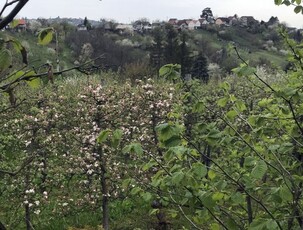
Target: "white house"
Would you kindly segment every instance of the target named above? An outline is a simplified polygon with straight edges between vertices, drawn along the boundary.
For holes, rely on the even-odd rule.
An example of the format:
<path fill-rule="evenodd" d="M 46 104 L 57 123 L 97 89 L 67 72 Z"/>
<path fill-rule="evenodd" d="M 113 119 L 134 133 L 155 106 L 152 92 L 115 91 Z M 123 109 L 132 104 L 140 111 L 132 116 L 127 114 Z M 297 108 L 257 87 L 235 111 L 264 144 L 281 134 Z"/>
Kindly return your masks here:
<path fill-rule="evenodd" d="M 188 29 L 191 30 L 195 30 L 201 27 L 201 24 L 199 20 L 189 20 L 187 21 Z"/>

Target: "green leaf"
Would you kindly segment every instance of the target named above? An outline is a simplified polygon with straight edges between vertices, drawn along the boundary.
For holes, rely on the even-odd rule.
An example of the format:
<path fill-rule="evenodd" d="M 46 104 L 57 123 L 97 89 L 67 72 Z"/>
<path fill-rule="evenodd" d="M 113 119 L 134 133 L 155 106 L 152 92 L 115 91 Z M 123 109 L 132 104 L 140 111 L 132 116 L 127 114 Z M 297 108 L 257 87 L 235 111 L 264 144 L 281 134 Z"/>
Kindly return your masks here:
<path fill-rule="evenodd" d="M 182 146 L 174 146 L 170 148 L 169 149 L 165 155 L 164 159 L 165 158 L 168 161 L 170 161 L 172 157 L 176 157 L 180 160 L 184 158 L 184 156 L 188 150 L 188 149 Z"/>
<path fill-rule="evenodd" d="M 162 77 L 166 78 L 168 80 L 175 80 L 179 78 L 180 76 L 181 65 L 177 64 L 169 64 L 162 66 L 159 71 L 159 76 Z"/>
<path fill-rule="evenodd" d="M 216 177 L 216 173 L 214 171 L 210 170 L 208 172 L 208 177 L 212 180 Z"/>
<path fill-rule="evenodd" d="M 283 0 L 275 0 L 275 4 L 277 5 L 281 5 Z"/>
<path fill-rule="evenodd" d="M 52 41 L 53 37 L 54 29 L 52 28 L 46 28 L 42 30 L 41 30 L 38 35 L 38 44 L 42 45 L 46 45 L 50 43 Z"/>
<path fill-rule="evenodd" d="M 293 196 L 291 192 L 287 186 L 285 185 L 281 187 L 279 191 L 279 195 L 284 202 L 289 202 L 293 201 Z"/>
<path fill-rule="evenodd" d="M 219 87 L 225 91 L 227 92 L 230 91 L 231 87 L 229 83 L 227 82 L 222 82 L 224 83 L 220 83 Z"/>
<path fill-rule="evenodd" d="M 1 49 L 0 52 L 0 73 L 8 69 L 12 64 L 12 56 L 11 52 L 7 49 Z"/>
<path fill-rule="evenodd" d="M 133 179 L 127 179 L 123 180 L 122 184 L 122 188 L 126 190 L 131 184 L 133 181 Z"/>
<path fill-rule="evenodd" d="M 175 135 L 171 137 L 170 138 L 163 141 L 164 146 L 167 147 L 174 147 L 180 145 L 181 141 L 181 138 L 178 136 Z"/>
<path fill-rule="evenodd" d="M 23 71 L 19 71 L 10 76 L 7 80 L 9 82 L 13 82 L 22 77 L 25 76 L 25 72 Z"/>
<path fill-rule="evenodd" d="M 253 169 L 251 173 L 251 176 L 256 179 L 262 179 L 266 172 L 268 168 L 266 163 L 262 160 L 258 161 L 256 165 Z"/>
<path fill-rule="evenodd" d="M 264 230 L 265 227 L 266 229 L 266 224 L 265 220 L 257 218 L 256 220 L 255 218 L 248 228 L 248 230 Z"/>
<path fill-rule="evenodd" d="M 269 105 L 273 100 L 274 99 L 263 98 L 265 99 L 260 100 L 258 103 L 259 106 L 261 107 L 265 107 Z"/>
<path fill-rule="evenodd" d="M 226 115 L 228 119 L 229 117 L 230 120 L 234 120 L 234 118 L 239 114 L 234 110 L 229 111 Z"/>
<path fill-rule="evenodd" d="M 269 230 L 274 230 L 279 229 L 279 227 L 276 221 L 271 219 L 267 221 L 266 222 L 266 228 Z"/>
<path fill-rule="evenodd" d="M 251 67 L 245 64 L 241 64 L 240 67 L 238 67 L 234 69 L 231 70 L 239 76 L 248 76 L 253 75 L 256 71 L 257 70 L 253 67 Z"/>
<path fill-rule="evenodd" d="M 115 149 L 116 148 L 119 146 L 121 139 L 123 135 L 123 131 L 119 129 L 118 129 L 114 131 L 112 137 L 112 145 Z"/>
<path fill-rule="evenodd" d="M 212 209 L 215 207 L 216 203 L 212 198 L 212 194 L 206 193 L 204 193 L 201 197 L 200 195 L 201 202 L 202 200 L 203 206 L 204 204 L 207 208 Z"/>
<path fill-rule="evenodd" d="M 232 202 L 237 205 L 242 203 L 245 202 L 245 197 L 244 197 L 245 195 L 239 192 L 236 192 L 232 194 L 231 197 Z"/>
<path fill-rule="evenodd" d="M 297 14 L 301 12 L 303 8 L 302 6 L 297 6 L 294 8 L 294 12 Z"/>
<path fill-rule="evenodd" d="M 302 1 L 303 0 L 296 0 L 296 4 L 300 5 Z"/>
<path fill-rule="evenodd" d="M 132 196 L 133 195 L 136 195 L 142 191 L 143 190 L 139 187 L 134 187 L 131 191 Z"/>
<path fill-rule="evenodd" d="M 144 165 L 143 165 L 142 169 L 143 171 L 147 171 L 148 170 L 154 166 L 158 165 L 158 164 L 155 160 L 151 159 L 149 162 Z"/>
<path fill-rule="evenodd" d="M 30 80 L 26 81 L 29 86 L 34 89 L 36 89 L 40 87 L 41 85 L 41 79 L 36 77 L 37 78 L 34 78 Z"/>
<path fill-rule="evenodd" d="M 245 158 L 244 163 L 244 167 L 250 167 L 256 165 L 256 161 L 254 157 L 249 156 Z"/>
<path fill-rule="evenodd" d="M 163 123 L 165 124 L 161 124 L 156 127 L 156 131 L 159 132 L 161 139 L 167 140 L 168 139 L 175 135 L 173 127 L 169 124 L 167 123 Z"/>
<path fill-rule="evenodd" d="M 221 229 L 219 224 L 215 223 L 214 223 L 212 224 L 211 225 L 211 230 L 220 230 Z"/>
<path fill-rule="evenodd" d="M 15 50 L 21 54 L 22 58 L 22 62 L 26 65 L 28 64 L 27 56 L 27 52 L 24 46 L 17 40 L 13 38 L 10 38 L 10 40 L 8 42 L 12 43 Z"/>
<path fill-rule="evenodd" d="M 147 202 L 151 201 L 152 198 L 152 194 L 148 192 L 146 192 L 142 194 L 142 198 L 143 198 L 145 202 Z"/>
<path fill-rule="evenodd" d="M 181 171 L 174 173 L 172 176 L 171 180 L 173 184 L 178 186 L 180 183 L 184 178 L 184 173 Z"/>
<path fill-rule="evenodd" d="M 199 178 L 204 178 L 207 174 L 207 169 L 205 165 L 199 162 L 195 163 L 192 166 L 192 170 L 195 175 Z"/>
<path fill-rule="evenodd" d="M 133 143 L 129 145 L 127 145 L 127 146 L 123 148 L 122 152 L 125 153 L 134 153 L 140 156 L 143 155 L 143 151 L 142 147 L 140 143 Z"/>
<path fill-rule="evenodd" d="M 109 129 L 101 131 L 97 139 L 97 143 L 101 144 L 101 143 L 105 142 L 108 137 L 110 133 L 110 130 Z"/>
<path fill-rule="evenodd" d="M 284 4 L 287 6 L 291 5 L 291 2 L 289 0 L 285 0 L 281 3 Z"/>
<path fill-rule="evenodd" d="M 221 107 L 225 107 L 227 103 L 229 100 L 230 99 L 225 97 L 223 98 L 222 98 L 217 101 L 217 105 Z"/>
<path fill-rule="evenodd" d="M 236 103 L 236 108 L 242 112 L 246 110 L 247 110 L 247 108 L 245 104 L 244 103 L 244 102 L 237 100 L 239 101 L 236 101 L 235 105 Z"/>
<path fill-rule="evenodd" d="M 202 113 L 203 112 L 205 107 L 203 102 L 202 101 L 198 101 L 194 106 L 193 108 L 193 112 L 196 113 Z"/>
<path fill-rule="evenodd" d="M 212 199 L 215 201 L 219 201 L 223 199 L 224 198 L 224 194 L 220 192 L 216 192 L 212 195 Z"/>

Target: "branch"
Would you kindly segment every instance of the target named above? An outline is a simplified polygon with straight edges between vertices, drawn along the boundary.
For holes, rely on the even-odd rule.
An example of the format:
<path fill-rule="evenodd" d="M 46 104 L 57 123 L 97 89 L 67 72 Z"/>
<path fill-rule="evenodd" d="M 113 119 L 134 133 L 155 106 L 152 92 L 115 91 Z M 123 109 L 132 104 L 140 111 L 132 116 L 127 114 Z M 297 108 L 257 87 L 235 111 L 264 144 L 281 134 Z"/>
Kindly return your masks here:
<path fill-rule="evenodd" d="M 19 102 L 20 103 L 13 105 L 15 106 L 10 106 L 6 108 L 3 108 L 1 111 L 0 109 L 0 114 L 1 114 L 8 111 L 16 108 L 22 104 L 22 103 L 26 101 L 26 99 L 23 99 L 23 100 Z"/>
<path fill-rule="evenodd" d="M 17 3 L 17 4 L 9 14 L 4 18 L 0 22 L 0 30 L 1 30 L 7 26 L 14 18 L 19 12 L 26 4 L 29 0 L 15 0 L 13 1 L 8 3 L 8 2 L 5 4 L 1 12 L 0 17 L 7 7 L 15 3 Z"/>
<path fill-rule="evenodd" d="M 292 115 L 293 119 L 295 122 L 300 131 L 300 132 L 303 137 L 303 128 L 298 120 L 297 116 L 296 116 L 294 108 L 292 104 L 291 99 L 288 99 L 282 95 L 280 97 L 287 103 Z M 277 92 L 274 88 L 261 78 L 258 74 L 254 72 L 253 75 L 260 81 L 268 88 L 274 93 L 276 94 Z M 236 47 L 234 47 L 234 48 L 239 59 L 247 66 L 249 66 L 249 65 L 241 56 L 238 51 Z M 293 51 L 296 59 L 297 59 L 297 57 L 295 51 Z M 300 58 L 299 58 L 301 66 L 302 66 L 302 63 Z M 289 45 L 292 50 L 293 48 Z"/>
<path fill-rule="evenodd" d="M 182 207 L 180 206 L 182 205 L 177 204 L 176 200 L 175 200 L 171 194 L 169 194 L 173 202 L 175 202 L 177 205 L 182 214 L 189 222 L 195 229 L 202 230 L 202 229 L 197 226 L 185 213 Z"/>
<path fill-rule="evenodd" d="M 2 174 L 6 174 L 12 176 L 16 176 L 18 174 L 26 167 L 34 160 L 34 156 L 31 156 L 31 157 L 25 160 L 19 169 L 14 172 L 0 169 L 0 175 Z"/>
<path fill-rule="evenodd" d="M 9 83 L 0 86 L 0 90 L 5 91 L 7 91 L 7 89 L 11 88 L 12 85 L 23 81 L 28 81 L 32 80 L 36 78 L 40 78 L 44 76 L 48 76 L 48 72 L 44 72 L 44 73 L 35 74 L 31 75 L 27 75 L 27 73 L 24 74 L 24 76 L 17 79 Z M 69 72 L 73 70 L 77 70 L 83 73 L 85 73 L 87 74 L 85 70 L 83 68 L 87 65 L 93 62 L 102 58 L 104 58 L 104 55 L 100 55 L 100 56 L 92 60 L 81 65 L 76 66 L 60 71 L 54 72 L 53 75 L 60 75 L 66 72 Z M 93 66 L 95 68 L 99 68 L 94 66 Z"/>

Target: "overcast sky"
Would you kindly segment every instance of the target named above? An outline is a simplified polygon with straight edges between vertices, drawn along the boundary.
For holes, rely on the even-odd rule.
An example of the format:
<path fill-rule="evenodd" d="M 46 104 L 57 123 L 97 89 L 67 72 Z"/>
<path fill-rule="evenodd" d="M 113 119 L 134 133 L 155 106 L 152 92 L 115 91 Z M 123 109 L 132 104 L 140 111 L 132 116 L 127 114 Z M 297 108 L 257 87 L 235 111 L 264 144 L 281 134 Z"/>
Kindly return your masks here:
<path fill-rule="evenodd" d="M 86 16 L 90 19 L 98 20 L 102 18 L 113 19 L 119 22 L 127 23 L 143 17 L 152 21 L 157 19 L 162 20 L 167 20 L 170 18 L 176 18 L 180 19 L 189 18 L 198 18 L 204 8 L 211 7 L 212 11 L 215 16 L 230 16 L 236 14 L 240 16 L 253 16 L 257 19 L 267 21 L 272 16 L 278 16 L 281 22 L 285 22 L 290 26 L 294 26 L 298 28 L 303 28 L 303 14 L 296 15 L 293 11 L 293 7 L 279 6 L 274 6 L 274 0 L 101 0 L 30 0 L 23 10 L 19 13 L 19 17 L 37 18 L 40 17 L 46 18 L 55 17 L 66 17 L 83 18 Z"/>

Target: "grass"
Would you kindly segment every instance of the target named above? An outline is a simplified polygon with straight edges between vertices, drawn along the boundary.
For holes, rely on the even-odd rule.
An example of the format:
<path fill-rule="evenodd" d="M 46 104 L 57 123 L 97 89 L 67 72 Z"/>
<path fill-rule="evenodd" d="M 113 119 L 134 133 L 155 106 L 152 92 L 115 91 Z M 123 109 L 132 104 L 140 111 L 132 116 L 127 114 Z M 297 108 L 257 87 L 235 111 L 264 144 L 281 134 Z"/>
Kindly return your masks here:
<path fill-rule="evenodd" d="M 25 47 L 28 53 L 28 59 L 30 66 L 36 66 L 34 67 L 40 66 L 44 64 L 48 61 L 53 63 L 54 65 L 56 62 L 55 45 L 55 41 L 46 46 L 39 45 L 37 42 L 38 42 L 37 36 L 29 32 L 8 32 L 9 35 L 14 37 L 22 43 Z M 65 67 L 67 66 L 71 66 L 73 62 L 73 61 L 70 50 L 64 42 L 59 40 L 59 52 L 60 50 L 59 56 L 61 65 Z"/>

